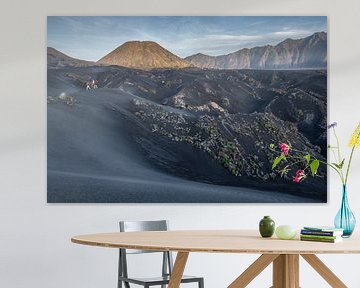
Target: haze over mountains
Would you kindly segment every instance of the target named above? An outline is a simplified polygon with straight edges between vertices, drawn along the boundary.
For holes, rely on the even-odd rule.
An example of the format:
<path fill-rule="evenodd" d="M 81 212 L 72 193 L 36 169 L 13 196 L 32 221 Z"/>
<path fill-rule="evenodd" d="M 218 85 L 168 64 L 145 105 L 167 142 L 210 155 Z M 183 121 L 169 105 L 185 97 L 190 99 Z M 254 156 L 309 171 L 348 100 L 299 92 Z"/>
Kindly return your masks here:
<path fill-rule="evenodd" d="M 53 48 L 48 47 L 48 66 L 52 68 L 69 66 L 78 67 L 97 65 L 116 65 L 131 68 L 143 69 L 166 68 L 182 68 L 195 67 L 203 69 L 319 69 L 323 69 L 327 67 L 327 32 L 317 32 L 310 36 L 300 39 L 287 39 L 274 46 L 269 45 L 251 48 L 245 48 L 226 55 L 215 56 L 211 56 L 200 53 L 187 57 L 183 59 L 177 56 L 155 42 L 151 41 L 128 41 L 106 55 L 96 62 L 86 61 L 73 58 L 62 53 Z"/>
<path fill-rule="evenodd" d="M 227 69 L 288 69 L 311 68 L 327 68 L 327 32 L 318 32 L 308 37 L 300 39 L 287 39 L 274 46 L 268 45 L 260 47 L 255 47 L 250 49 L 246 48 L 237 51 L 226 55 L 216 56 L 210 56 L 199 53 L 185 58 L 190 63 L 200 68 Z"/>

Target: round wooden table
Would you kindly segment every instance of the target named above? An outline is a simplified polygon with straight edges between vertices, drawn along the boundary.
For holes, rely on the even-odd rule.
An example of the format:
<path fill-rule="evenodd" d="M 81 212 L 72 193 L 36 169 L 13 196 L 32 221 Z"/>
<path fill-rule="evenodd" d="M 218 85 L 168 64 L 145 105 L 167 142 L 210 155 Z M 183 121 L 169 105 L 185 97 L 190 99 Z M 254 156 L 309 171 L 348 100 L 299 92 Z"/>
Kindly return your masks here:
<path fill-rule="evenodd" d="M 339 243 L 326 243 L 301 241 L 297 239 L 289 240 L 281 240 L 274 238 L 261 238 L 256 230 L 233 230 L 193 231 L 129 232 L 105 233 L 75 236 L 70 241 L 79 244 L 104 247 L 147 250 L 168 251 L 174 251 L 178 252 L 168 288 L 178 288 L 190 252 L 229 253 L 263 254 L 253 263 L 236 279 L 227 288 L 238 288 L 245 287 L 270 264 L 273 263 L 273 288 L 299 288 L 299 258 L 300 254 L 332 287 L 340 288 L 347 287 L 315 254 L 331 254 L 360 253 L 360 236 L 356 235 Z"/>

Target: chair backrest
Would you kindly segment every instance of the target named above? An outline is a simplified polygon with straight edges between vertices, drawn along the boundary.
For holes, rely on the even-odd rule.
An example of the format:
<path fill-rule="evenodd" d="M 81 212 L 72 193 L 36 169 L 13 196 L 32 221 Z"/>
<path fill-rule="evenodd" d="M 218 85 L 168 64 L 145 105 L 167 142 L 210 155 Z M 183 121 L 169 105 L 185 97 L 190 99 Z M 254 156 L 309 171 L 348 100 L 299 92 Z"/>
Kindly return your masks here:
<path fill-rule="evenodd" d="M 172 254 L 168 251 L 164 252 L 158 251 L 140 250 L 130 249 L 119 249 L 119 268 L 118 275 L 121 276 L 128 277 L 127 264 L 127 259 L 126 255 L 129 254 L 152 253 L 159 253 L 159 252 L 163 253 L 162 268 L 162 276 L 171 275 L 172 271 L 173 263 Z M 120 228 L 120 232 L 127 232 L 150 231 L 167 231 L 169 227 L 167 220 L 160 220 L 156 221 L 119 221 Z M 126 287 L 130 287 L 128 282 Z"/>
<path fill-rule="evenodd" d="M 168 222 L 167 220 L 157 220 L 155 221 L 121 221 L 119 222 L 120 228 L 120 232 L 131 232 L 150 231 L 167 231 L 169 227 Z M 155 253 L 160 251 L 158 251 L 142 250 L 130 249 L 126 249 L 126 254 L 130 254 L 151 253 Z"/>
<path fill-rule="evenodd" d="M 119 222 L 120 226 L 120 231 L 122 232 L 126 232 L 147 231 L 167 231 L 168 229 L 168 221 L 166 220 L 157 220 L 153 221 L 121 221 Z"/>

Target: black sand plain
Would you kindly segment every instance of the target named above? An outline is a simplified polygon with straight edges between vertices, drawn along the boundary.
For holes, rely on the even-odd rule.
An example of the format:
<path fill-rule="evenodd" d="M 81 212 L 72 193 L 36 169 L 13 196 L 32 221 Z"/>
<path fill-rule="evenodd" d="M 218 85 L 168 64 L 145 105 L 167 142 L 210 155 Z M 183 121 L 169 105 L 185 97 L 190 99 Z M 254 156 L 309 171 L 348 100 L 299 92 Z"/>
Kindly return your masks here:
<path fill-rule="evenodd" d="M 190 68 L 141 70 L 112 66 L 92 66 L 86 67 L 48 68 L 48 128 L 48 203 L 292 203 L 327 202 L 326 169 L 320 169 L 319 176 L 297 184 L 292 183 L 291 175 L 283 179 L 271 169 L 271 161 L 274 156 L 268 149 L 269 144 L 290 141 L 292 145 L 308 151 L 322 159 L 326 158 L 326 118 L 327 78 L 326 70 L 211 70 Z M 86 91 L 84 83 L 91 78 L 98 80 L 98 89 Z"/>

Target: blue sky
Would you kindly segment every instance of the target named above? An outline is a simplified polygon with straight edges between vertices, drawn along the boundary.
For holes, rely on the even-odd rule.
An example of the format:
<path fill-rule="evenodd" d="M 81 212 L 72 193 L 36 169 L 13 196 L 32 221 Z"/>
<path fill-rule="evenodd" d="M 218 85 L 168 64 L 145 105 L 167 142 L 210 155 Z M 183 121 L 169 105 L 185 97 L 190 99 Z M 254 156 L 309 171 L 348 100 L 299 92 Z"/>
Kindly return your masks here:
<path fill-rule="evenodd" d="M 246 16 L 220 17 L 193 17 L 171 16 L 167 17 L 159 16 L 71 16 L 48 16 L 48 46 L 55 48 L 68 55 L 77 58 L 87 60 L 97 60 L 127 41 L 136 40 L 148 40 L 155 41 L 178 56 L 183 57 L 198 53 L 213 55 L 227 54 L 243 48 L 248 48 L 270 44 L 274 45 L 289 37 L 295 39 L 305 37 L 320 31 L 327 31 L 327 18 L 323 16 Z"/>

